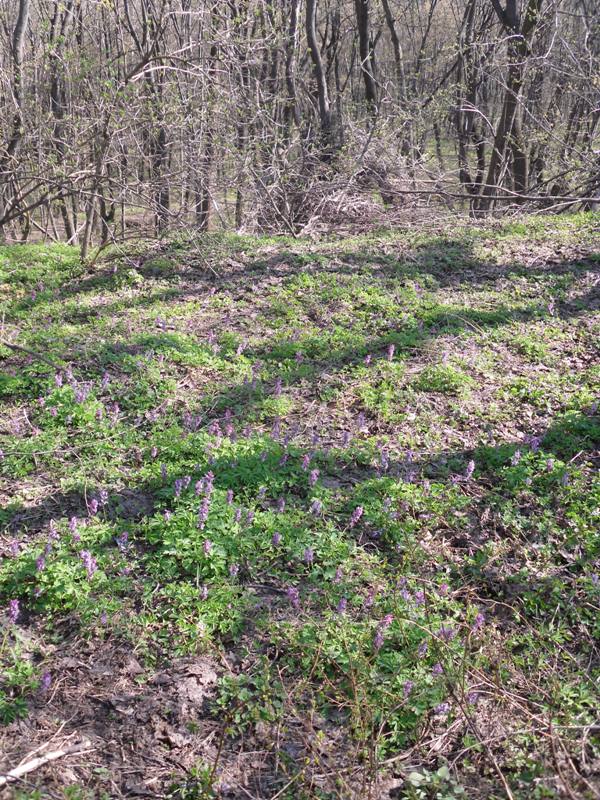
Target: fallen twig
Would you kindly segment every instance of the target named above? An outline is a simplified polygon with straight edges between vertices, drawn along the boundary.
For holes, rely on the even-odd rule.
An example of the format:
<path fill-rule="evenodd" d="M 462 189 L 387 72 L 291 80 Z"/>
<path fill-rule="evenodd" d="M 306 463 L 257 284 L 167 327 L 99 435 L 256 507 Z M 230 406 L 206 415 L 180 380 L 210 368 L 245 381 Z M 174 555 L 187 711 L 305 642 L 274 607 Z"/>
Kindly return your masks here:
<path fill-rule="evenodd" d="M 23 352 L 34 358 L 42 361 L 54 369 L 60 369 L 60 366 L 47 357 L 37 352 L 23 346 L 12 343 L 4 339 L 0 339 L 0 343 L 1 345 L 18 352 Z"/>
<path fill-rule="evenodd" d="M 44 755 L 32 759 L 20 765 L 4 775 L 0 775 L 0 787 L 6 786 L 10 782 L 14 781 L 48 763 L 68 755 L 77 753 L 88 752 L 95 749 L 87 739 L 79 743 L 63 749 L 51 751 Z"/>

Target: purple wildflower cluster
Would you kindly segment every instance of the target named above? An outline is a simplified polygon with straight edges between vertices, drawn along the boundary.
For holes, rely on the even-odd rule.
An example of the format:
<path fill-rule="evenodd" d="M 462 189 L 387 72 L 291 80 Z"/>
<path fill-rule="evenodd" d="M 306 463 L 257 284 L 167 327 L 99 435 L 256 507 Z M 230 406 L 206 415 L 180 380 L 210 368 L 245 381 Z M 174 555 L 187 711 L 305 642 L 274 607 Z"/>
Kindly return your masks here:
<path fill-rule="evenodd" d="M 299 609 L 300 605 L 300 601 L 299 592 L 296 587 L 290 586 L 286 592 L 287 597 L 294 609 Z"/>
<path fill-rule="evenodd" d="M 355 527 L 358 522 L 361 518 L 364 510 L 362 506 L 357 506 L 352 513 L 349 522 L 349 527 L 351 528 Z"/>
<path fill-rule="evenodd" d="M 379 652 L 379 651 L 383 645 L 385 632 L 391 625 L 393 621 L 393 614 L 388 614 L 379 622 L 374 638 L 373 643 L 373 647 L 375 652 Z"/>
<path fill-rule="evenodd" d="M 318 517 L 322 512 L 323 507 L 321 501 L 315 498 L 312 502 L 310 509 L 310 513 Z"/>
<path fill-rule="evenodd" d="M 80 557 L 83 562 L 85 568 L 87 573 L 88 580 L 91 580 L 93 576 L 97 569 L 97 564 L 96 560 L 88 550 L 82 550 L 80 553 Z"/>
<path fill-rule="evenodd" d="M 16 623 L 20 615 L 20 605 L 18 599 L 12 599 L 9 603 L 8 612 L 8 616 L 10 621 L 14 624 Z"/>
<path fill-rule="evenodd" d="M 485 616 L 482 612 L 478 612 L 473 623 L 471 627 L 471 632 L 476 633 L 482 629 L 485 623 Z"/>

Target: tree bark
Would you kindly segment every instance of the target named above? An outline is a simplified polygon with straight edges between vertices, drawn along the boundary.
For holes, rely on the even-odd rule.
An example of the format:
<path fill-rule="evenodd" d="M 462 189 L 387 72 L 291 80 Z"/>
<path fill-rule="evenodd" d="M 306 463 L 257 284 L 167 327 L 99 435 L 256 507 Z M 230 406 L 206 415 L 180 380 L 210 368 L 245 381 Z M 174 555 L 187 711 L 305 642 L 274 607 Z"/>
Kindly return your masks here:
<path fill-rule="evenodd" d="M 15 161 L 24 133 L 23 96 L 23 64 L 25 39 L 30 13 L 30 0 L 19 0 L 18 13 L 12 37 L 12 92 L 15 108 L 10 137 L 0 157 L 0 234 L 2 230 L 2 220 L 6 207 L 9 202 L 10 183 L 14 176 L 16 166 Z"/>
<path fill-rule="evenodd" d="M 355 8 L 359 43 L 360 65 L 365 88 L 365 99 L 368 112 L 373 115 L 377 113 L 377 89 L 374 74 L 374 69 L 373 50 L 371 44 L 369 12 L 369 0 L 355 0 Z"/>
<path fill-rule="evenodd" d="M 507 0 L 506 7 L 502 8 L 499 0 L 492 0 L 493 7 L 509 36 L 508 49 L 509 62 L 505 93 L 500 117 L 496 131 L 485 185 L 483 189 L 480 209 L 489 209 L 493 204 L 492 196 L 498 193 L 498 184 L 508 147 L 512 148 L 513 162 L 512 169 L 515 191 L 522 194 L 526 191 L 528 180 L 528 167 L 526 154 L 521 140 L 519 112 L 519 103 L 523 80 L 526 59 L 528 55 L 530 42 L 538 20 L 543 0 L 528 0 L 522 24 L 519 18 L 517 0 Z"/>
<path fill-rule="evenodd" d="M 333 153 L 333 139 L 332 116 L 328 88 L 320 50 L 317 39 L 316 26 L 317 0 L 306 0 L 306 29 L 307 41 L 313 66 L 313 71 L 317 89 L 317 98 L 319 110 L 321 141 L 321 159 L 326 162 L 331 160 Z"/>

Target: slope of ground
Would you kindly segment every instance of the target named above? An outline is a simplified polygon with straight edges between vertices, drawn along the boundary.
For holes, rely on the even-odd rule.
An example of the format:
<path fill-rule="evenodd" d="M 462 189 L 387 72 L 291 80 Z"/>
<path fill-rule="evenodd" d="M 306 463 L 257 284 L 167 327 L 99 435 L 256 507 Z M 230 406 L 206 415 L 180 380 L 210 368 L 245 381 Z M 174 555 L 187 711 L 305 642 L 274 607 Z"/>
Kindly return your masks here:
<path fill-rule="evenodd" d="M 218 236 L 106 253 L 93 265 L 80 265 L 75 249 L 57 246 L 0 247 L 0 359 L 0 625 L 0 774 L 55 749 L 80 748 L 13 781 L 6 794 L 20 798 L 168 797 L 173 798 L 595 798 L 600 792 L 599 650 L 600 276 L 600 216 L 582 215 L 430 232 L 407 231 L 317 242 Z"/>

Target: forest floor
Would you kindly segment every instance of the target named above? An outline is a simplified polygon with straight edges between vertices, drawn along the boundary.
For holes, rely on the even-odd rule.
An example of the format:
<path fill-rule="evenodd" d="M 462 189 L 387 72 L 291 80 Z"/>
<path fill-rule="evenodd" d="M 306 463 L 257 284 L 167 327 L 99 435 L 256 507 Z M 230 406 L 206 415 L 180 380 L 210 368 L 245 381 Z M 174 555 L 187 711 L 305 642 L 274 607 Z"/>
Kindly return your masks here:
<path fill-rule="evenodd" d="M 221 235 L 106 251 L 94 265 L 82 265 L 74 248 L 44 245 L 0 247 L 0 339 L 24 350 L 0 346 L 0 775 L 50 751 L 74 749 L 20 777 L 3 795 L 18 798 L 256 798 L 303 799 L 599 798 L 600 794 L 600 417 L 600 216 L 584 214 L 455 228 L 399 231 L 316 241 Z"/>

